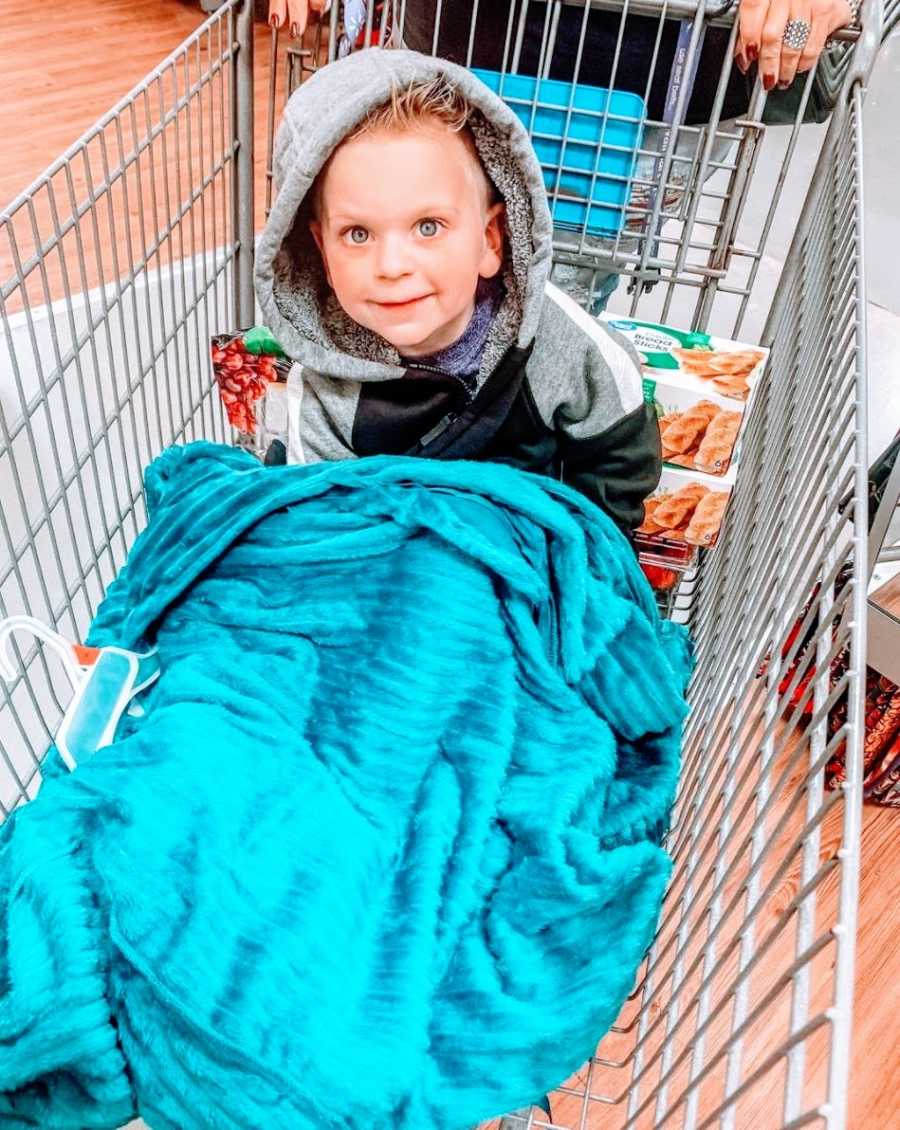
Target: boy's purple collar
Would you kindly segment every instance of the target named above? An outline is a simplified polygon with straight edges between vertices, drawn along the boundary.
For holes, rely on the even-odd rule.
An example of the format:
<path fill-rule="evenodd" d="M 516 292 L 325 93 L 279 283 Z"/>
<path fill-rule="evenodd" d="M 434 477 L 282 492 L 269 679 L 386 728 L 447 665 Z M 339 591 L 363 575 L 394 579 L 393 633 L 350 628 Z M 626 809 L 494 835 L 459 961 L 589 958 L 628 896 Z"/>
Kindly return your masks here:
<path fill-rule="evenodd" d="M 465 379 L 467 384 L 475 382 L 494 317 L 502 302 L 505 291 L 500 276 L 489 279 L 480 279 L 476 291 L 473 315 L 465 331 L 455 342 L 431 355 L 415 359 L 403 360 L 414 367 L 425 367 Z"/>

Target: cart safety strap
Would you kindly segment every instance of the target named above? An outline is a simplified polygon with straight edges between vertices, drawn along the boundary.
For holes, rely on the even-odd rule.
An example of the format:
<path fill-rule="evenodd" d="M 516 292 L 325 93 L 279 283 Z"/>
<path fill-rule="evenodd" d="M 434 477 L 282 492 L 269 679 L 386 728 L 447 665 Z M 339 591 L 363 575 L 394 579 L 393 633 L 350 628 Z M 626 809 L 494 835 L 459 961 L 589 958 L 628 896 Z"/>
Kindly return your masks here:
<path fill-rule="evenodd" d="M 143 708 L 134 699 L 159 678 L 160 669 L 156 648 L 143 654 L 111 646 L 99 648 L 86 647 L 72 643 L 32 617 L 22 615 L 0 620 L 0 673 L 10 682 L 19 676 L 8 641 L 14 631 L 27 631 L 55 652 L 61 660 L 74 693 L 55 736 L 54 744 L 63 761 L 71 771 L 113 740 L 123 712 L 139 716 Z"/>

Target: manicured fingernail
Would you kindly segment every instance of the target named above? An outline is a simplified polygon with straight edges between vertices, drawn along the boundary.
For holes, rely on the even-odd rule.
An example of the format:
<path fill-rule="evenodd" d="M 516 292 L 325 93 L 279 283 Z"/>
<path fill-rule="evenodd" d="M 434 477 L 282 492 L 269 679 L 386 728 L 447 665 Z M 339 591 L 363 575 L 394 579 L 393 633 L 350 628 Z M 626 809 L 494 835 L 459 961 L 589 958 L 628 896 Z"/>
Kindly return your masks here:
<path fill-rule="evenodd" d="M 756 61 L 758 57 L 758 48 L 754 45 L 749 45 L 746 50 L 746 54 L 748 59 L 751 63 Z"/>
<path fill-rule="evenodd" d="M 792 84 L 789 82 L 778 82 L 778 90 L 783 91 L 788 90 Z"/>
<path fill-rule="evenodd" d="M 775 85 L 775 80 L 774 76 L 768 75 L 763 76 L 763 86 L 765 91 L 768 92 L 772 90 Z"/>

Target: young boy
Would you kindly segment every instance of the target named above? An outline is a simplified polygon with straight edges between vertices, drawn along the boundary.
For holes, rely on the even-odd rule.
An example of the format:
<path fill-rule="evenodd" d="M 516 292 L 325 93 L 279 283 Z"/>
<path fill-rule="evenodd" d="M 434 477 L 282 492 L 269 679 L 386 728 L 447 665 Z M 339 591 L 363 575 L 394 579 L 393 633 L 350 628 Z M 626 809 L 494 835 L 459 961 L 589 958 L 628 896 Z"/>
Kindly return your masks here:
<path fill-rule="evenodd" d="M 549 283 L 552 229 L 541 170 L 526 132 L 505 104 L 464 68 L 412 52 L 371 49 L 325 67 L 294 93 L 276 139 L 275 171 L 279 192 L 257 251 L 256 286 L 265 320 L 288 355 L 298 361 L 289 380 L 288 462 L 309 462 L 389 453 L 424 457 L 493 460 L 562 479 L 603 508 L 627 532 L 641 523 L 644 499 L 659 481 L 660 443 L 655 414 L 643 401 L 638 359 L 627 344 Z"/>

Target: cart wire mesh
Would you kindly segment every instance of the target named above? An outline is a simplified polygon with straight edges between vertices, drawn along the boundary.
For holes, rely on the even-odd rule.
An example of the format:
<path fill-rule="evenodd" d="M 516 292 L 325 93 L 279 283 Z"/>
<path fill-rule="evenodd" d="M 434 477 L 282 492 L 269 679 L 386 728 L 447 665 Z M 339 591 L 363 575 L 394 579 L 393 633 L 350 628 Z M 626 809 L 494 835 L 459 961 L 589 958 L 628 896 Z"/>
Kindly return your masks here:
<path fill-rule="evenodd" d="M 551 1115 L 534 1108 L 485 1124 L 496 1130 L 674 1127 L 843 1127 L 846 1119 L 859 839 L 866 560 L 865 357 L 861 142 L 864 84 L 877 52 L 880 11 L 869 2 L 862 39 L 840 63 L 842 81 L 768 321 L 754 333 L 772 352 L 743 437 L 738 481 L 720 544 L 679 589 L 676 613 L 690 623 L 697 650 L 680 790 L 668 843 L 675 867 L 656 937 L 623 1012 L 588 1064 L 549 1096 Z M 80 639 L 146 517 L 140 471 L 172 442 L 232 439 L 209 374 L 205 350 L 212 334 L 253 323 L 252 273 L 254 173 L 271 199 L 269 169 L 253 166 L 253 4 L 230 0 L 0 215 L 0 307 L 5 355 L 0 363 L 0 617 L 28 613 L 74 639 Z M 816 77 L 807 78 L 794 120 L 780 131 L 776 184 L 756 183 L 765 96 L 757 83 L 744 116 L 722 123 L 722 79 L 707 124 L 665 121 L 628 179 L 627 209 L 634 223 L 611 240 L 558 231 L 555 260 L 588 306 L 595 304 L 599 278 L 619 274 L 636 284 L 614 298 L 638 315 L 730 335 L 744 330 L 775 211 L 797 200 L 791 161 Z M 0 803 L 4 816 L 37 792 L 41 763 L 65 704 L 65 681 L 39 648 L 21 643 L 17 679 L 0 690 Z M 615 4 L 544 4 L 537 70 L 550 66 L 563 6 L 581 13 L 575 60 L 585 58 L 589 12 L 598 7 L 621 12 L 620 44 L 634 14 L 687 20 L 696 51 L 706 17 L 693 0 Z M 299 49 L 273 43 L 268 122 L 270 146 L 277 98 L 336 55 L 342 30 L 336 3 Z M 406 3 L 370 9 L 363 40 L 402 43 Z M 523 3 L 511 3 L 503 47 L 503 73 L 522 62 Z M 824 767 L 839 754 L 847 760 L 846 784 L 827 792 Z M 465 50 L 471 59 L 482 5 L 474 2 Z M 733 44 L 733 11 L 713 17 Z M 763 192 L 766 208 L 747 209 L 754 191 Z M 434 47 L 445 5 L 436 0 Z"/>
<path fill-rule="evenodd" d="M 235 4 L 216 14 L 68 150 L 0 215 L 0 308 L 3 382 L 0 414 L 0 607 L 4 616 L 27 612 L 73 638 L 80 637 L 145 520 L 141 469 L 165 446 L 202 437 L 225 440 L 228 429 L 208 375 L 207 344 L 210 332 L 235 321 L 239 277 L 252 271 L 252 230 L 241 232 L 247 209 L 239 206 L 242 179 L 247 177 L 236 128 L 240 60 Z M 37 785 L 38 765 L 59 714 L 62 681 L 35 646 L 18 654 L 21 674 L 7 689 L 0 711 L 4 773 L 0 786 L 0 809 L 4 814 Z"/>

